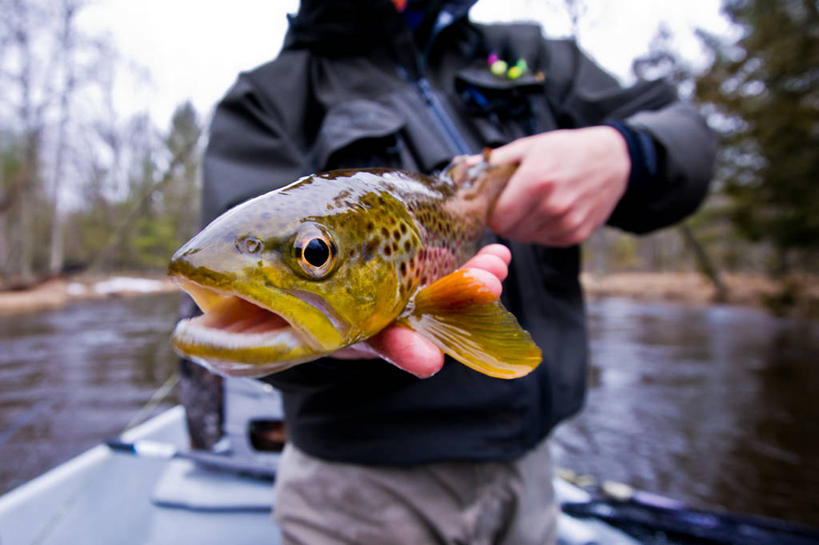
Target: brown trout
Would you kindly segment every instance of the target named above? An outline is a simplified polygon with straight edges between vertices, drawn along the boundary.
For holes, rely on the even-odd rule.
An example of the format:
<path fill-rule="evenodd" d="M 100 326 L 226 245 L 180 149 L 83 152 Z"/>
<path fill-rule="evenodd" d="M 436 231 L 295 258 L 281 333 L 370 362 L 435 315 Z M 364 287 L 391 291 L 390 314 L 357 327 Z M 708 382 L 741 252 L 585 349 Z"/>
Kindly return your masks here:
<path fill-rule="evenodd" d="M 343 170 L 312 175 L 243 203 L 221 215 L 177 251 L 169 264 L 169 274 L 195 301 L 204 315 L 178 323 L 171 339 L 177 352 L 219 373 L 234 376 L 262 376 L 330 354 L 371 337 L 393 323 L 408 327 L 429 339 L 445 353 L 480 372 L 495 377 L 514 378 L 526 375 L 541 362 L 541 352 L 530 336 L 494 296 L 488 296 L 470 276 L 456 269 L 476 253 L 492 206 L 514 170 L 514 165 L 490 166 L 486 160 L 473 166 L 464 158 L 458 158 L 437 177 L 386 169 Z"/>

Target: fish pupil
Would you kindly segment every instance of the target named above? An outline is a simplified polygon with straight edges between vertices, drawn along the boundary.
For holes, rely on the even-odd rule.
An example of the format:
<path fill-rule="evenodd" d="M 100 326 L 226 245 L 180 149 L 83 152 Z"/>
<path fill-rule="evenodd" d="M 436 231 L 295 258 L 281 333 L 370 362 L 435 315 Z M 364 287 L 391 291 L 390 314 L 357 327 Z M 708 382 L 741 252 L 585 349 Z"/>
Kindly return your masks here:
<path fill-rule="evenodd" d="M 315 267 L 321 267 L 327 262 L 330 257 L 330 249 L 325 241 L 319 238 L 312 238 L 303 249 L 302 252 L 303 257 L 306 262 Z"/>

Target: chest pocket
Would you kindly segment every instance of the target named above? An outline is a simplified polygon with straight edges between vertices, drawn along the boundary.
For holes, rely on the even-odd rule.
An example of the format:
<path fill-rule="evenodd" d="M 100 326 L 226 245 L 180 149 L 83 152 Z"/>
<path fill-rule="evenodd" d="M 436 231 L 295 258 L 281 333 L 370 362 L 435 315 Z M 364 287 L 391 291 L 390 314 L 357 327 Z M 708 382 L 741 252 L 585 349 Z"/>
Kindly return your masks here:
<path fill-rule="evenodd" d="M 352 100 L 335 105 L 326 114 L 317 136 L 315 148 L 315 161 L 317 170 L 329 170 L 345 168 L 378 167 L 396 168 L 401 166 L 406 154 L 401 133 L 405 125 L 404 119 L 396 112 L 375 101 L 365 100 Z"/>
<path fill-rule="evenodd" d="M 455 77 L 455 87 L 457 92 L 475 131 L 487 146 L 496 147 L 518 138 L 558 128 L 546 95 L 542 77 L 529 74 L 514 80 L 502 79 L 492 75 L 483 64 L 479 65 L 463 69 Z"/>

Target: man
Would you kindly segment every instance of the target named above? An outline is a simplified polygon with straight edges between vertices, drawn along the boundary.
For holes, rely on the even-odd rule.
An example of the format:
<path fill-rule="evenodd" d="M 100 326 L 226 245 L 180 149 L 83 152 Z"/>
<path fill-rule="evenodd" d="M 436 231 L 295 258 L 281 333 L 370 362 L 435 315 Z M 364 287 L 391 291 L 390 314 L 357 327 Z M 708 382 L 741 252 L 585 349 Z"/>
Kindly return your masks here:
<path fill-rule="evenodd" d="M 714 139 L 698 114 L 663 83 L 646 83 L 624 90 L 569 41 L 545 41 L 536 25 L 473 25 L 466 16 L 472 1 L 391 2 L 387 0 L 303 0 L 277 60 L 242 75 L 215 111 L 205 163 L 204 212 L 207 221 L 233 205 L 313 172 L 341 168 L 383 166 L 430 173 L 445 166 L 451 157 L 493 147 L 492 162 L 520 164 L 495 206 L 486 243 L 504 242 L 512 253 L 491 245 L 471 264 L 501 279 L 509 272 L 502 299 L 543 350 L 543 363 L 528 377 L 507 381 L 487 377 L 457 363 L 445 361 L 437 349 L 407 330 L 393 327 L 370 343 L 375 351 L 395 363 L 395 367 L 360 350 L 301 365 L 266 379 L 282 390 L 290 441 L 279 471 L 275 515 L 287 543 L 547 543 L 554 540 L 555 510 L 546 437 L 557 423 L 579 410 L 584 398 L 587 355 L 578 245 L 604 222 L 639 234 L 671 224 L 693 211 L 706 193 L 715 151 Z"/>

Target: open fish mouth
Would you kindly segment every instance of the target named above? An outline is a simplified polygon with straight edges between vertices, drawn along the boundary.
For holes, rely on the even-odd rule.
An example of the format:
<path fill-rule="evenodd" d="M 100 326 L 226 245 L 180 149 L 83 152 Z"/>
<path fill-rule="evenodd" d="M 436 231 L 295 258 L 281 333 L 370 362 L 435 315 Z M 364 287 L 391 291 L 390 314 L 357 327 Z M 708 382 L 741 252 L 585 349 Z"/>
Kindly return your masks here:
<path fill-rule="evenodd" d="M 203 312 L 201 316 L 183 320 L 177 324 L 172 337 L 174 348 L 181 354 L 219 373 L 234 376 L 260 376 L 278 371 L 314 358 L 323 351 L 309 335 L 294 325 L 292 320 L 246 297 L 239 294 L 201 285 L 182 277 L 174 277 L 175 282 L 191 296 Z"/>
<path fill-rule="evenodd" d="M 177 279 L 177 283 L 191 296 L 202 311 L 202 315 L 188 320 L 193 326 L 204 331 L 229 333 L 239 337 L 293 330 L 288 321 L 275 312 L 238 295 L 199 285 L 189 280 L 183 279 Z"/>

